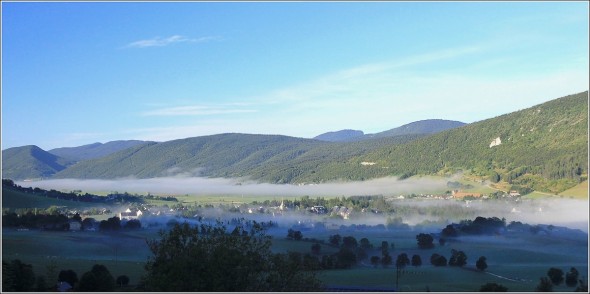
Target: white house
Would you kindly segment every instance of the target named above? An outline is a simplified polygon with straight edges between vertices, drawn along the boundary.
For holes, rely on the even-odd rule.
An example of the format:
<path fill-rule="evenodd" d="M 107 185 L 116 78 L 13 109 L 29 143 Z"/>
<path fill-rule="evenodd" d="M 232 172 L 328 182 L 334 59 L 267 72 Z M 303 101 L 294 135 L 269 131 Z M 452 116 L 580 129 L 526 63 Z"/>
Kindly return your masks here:
<path fill-rule="evenodd" d="M 129 208 L 123 212 L 119 213 L 119 217 L 121 220 L 126 219 L 128 220 L 137 219 L 143 214 L 141 210 L 137 209 L 131 209 Z"/>

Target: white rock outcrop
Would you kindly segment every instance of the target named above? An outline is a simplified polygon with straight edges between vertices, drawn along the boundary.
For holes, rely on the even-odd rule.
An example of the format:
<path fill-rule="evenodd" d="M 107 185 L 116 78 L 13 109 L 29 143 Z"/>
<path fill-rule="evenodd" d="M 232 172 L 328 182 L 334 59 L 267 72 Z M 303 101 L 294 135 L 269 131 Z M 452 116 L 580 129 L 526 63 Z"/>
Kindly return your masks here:
<path fill-rule="evenodd" d="M 495 138 L 497 139 L 492 140 L 492 141 L 489 146 L 491 148 L 495 146 L 497 146 L 501 145 L 502 142 L 501 141 L 500 137 Z"/>

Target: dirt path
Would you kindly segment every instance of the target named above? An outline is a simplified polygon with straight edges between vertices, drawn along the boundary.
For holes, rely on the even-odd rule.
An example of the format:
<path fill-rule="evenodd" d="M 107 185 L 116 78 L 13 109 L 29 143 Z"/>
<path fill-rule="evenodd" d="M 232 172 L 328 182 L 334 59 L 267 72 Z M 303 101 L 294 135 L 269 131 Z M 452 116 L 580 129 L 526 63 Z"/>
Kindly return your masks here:
<path fill-rule="evenodd" d="M 503 279 L 515 282 L 525 282 L 525 280 L 521 279 L 514 279 L 498 275 L 490 272 L 486 272 L 486 273 L 502 279 Z"/>

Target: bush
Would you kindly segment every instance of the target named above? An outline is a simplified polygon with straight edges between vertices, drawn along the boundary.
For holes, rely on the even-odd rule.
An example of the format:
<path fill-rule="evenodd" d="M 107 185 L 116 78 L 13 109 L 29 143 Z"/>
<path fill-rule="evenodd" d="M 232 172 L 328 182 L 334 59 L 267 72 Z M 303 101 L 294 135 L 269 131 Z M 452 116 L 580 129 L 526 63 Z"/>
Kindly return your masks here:
<path fill-rule="evenodd" d="M 435 253 L 431 256 L 430 260 L 432 265 L 437 266 L 446 266 L 447 264 L 447 259 L 443 256 Z"/>
<path fill-rule="evenodd" d="M 481 286 L 479 291 L 482 292 L 507 292 L 508 288 L 500 284 L 494 283 L 488 283 L 486 284 Z"/>

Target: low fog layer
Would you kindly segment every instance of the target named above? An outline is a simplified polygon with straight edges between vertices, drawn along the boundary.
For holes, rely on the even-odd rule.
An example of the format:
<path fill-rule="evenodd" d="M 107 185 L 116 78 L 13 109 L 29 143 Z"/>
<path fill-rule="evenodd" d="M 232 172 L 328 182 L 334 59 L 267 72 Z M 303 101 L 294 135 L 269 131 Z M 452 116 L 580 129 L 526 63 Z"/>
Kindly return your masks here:
<path fill-rule="evenodd" d="M 104 180 L 91 180 L 63 179 L 16 183 L 24 187 L 35 187 L 65 191 L 79 190 L 90 192 L 110 192 L 114 191 L 145 194 L 149 192 L 157 195 L 182 194 L 199 195 L 246 195 L 245 202 L 248 203 L 247 196 L 253 195 L 301 197 L 307 195 L 311 197 L 322 196 L 330 197 L 339 196 L 372 195 L 395 196 L 388 199 L 395 206 L 409 206 L 417 208 L 429 206 L 444 207 L 460 206 L 474 216 L 493 217 L 506 218 L 506 222 L 517 221 L 530 224 L 549 224 L 578 229 L 588 233 L 589 206 L 587 200 L 562 199 L 558 198 L 533 200 L 525 199 L 518 202 L 501 200 L 495 201 L 483 201 L 479 200 L 469 201 L 422 199 L 393 199 L 400 194 L 423 193 L 430 191 L 445 191 L 448 179 L 431 179 L 425 178 L 398 180 L 394 178 L 384 178 L 360 182 L 331 183 L 311 185 L 288 185 L 262 184 L 231 179 L 187 177 L 169 177 L 165 178 Z M 457 222 L 461 220 L 448 215 L 436 215 L 410 213 L 403 216 L 403 222 L 412 225 L 420 224 L 425 221 L 438 221 Z M 350 219 L 348 223 L 373 225 L 385 223 L 386 217 L 368 214 L 360 219 Z M 295 216 L 298 220 L 301 216 Z"/>
<path fill-rule="evenodd" d="M 193 177 L 166 177 L 164 178 L 135 179 L 101 180 L 58 179 L 29 182 L 17 182 L 17 184 L 26 187 L 38 187 L 42 189 L 96 191 L 104 191 L 109 192 L 114 191 L 134 193 L 171 194 L 182 195 L 186 194 L 197 195 L 253 195 L 276 196 L 343 196 L 366 195 L 393 195 L 413 193 L 425 193 L 429 191 L 445 191 L 447 180 L 415 179 L 398 180 L 394 178 L 384 178 L 359 182 L 348 182 L 302 185 L 253 183 L 255 182 L 244 182 L 234 179 Z"/>

